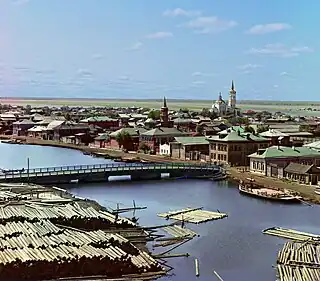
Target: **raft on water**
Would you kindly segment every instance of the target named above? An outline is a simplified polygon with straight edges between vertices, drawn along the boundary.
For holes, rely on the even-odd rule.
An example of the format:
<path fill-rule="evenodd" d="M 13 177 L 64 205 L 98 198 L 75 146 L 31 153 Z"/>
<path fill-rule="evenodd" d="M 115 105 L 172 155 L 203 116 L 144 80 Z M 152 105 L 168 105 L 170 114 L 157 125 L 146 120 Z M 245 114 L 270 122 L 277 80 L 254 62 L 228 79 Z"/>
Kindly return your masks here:
<path fill-rule="evenodd" d="M 208 211 L 202 210 L 202 206 L 201 208 L 186 208 L 181 210 L 166 212 L 168 213 L 162 213 L 158 214 L 158 216 L 163 218 L 176 220 L 183 221 L 196 224 L 209 221 L 214 220 L 222 219 L 228 216 L 226 213 Z"/>
<path fill-rule="evenodd" d="M 270 228 L 263 230 L 263 233 L 266 234 L 276 236 L 283 238 L 289 239 L 297 241 L 308 241 L 306 240 L 320 241 L 320 235 L 298 231 L 295 230 L 278 227 L 274 227 Z"/>
<path fill-rule="evenodd" d="M 277 261 L 278 281 L 292 281 L 309 280 L 311 281 L 320 280 L 320 244 L 312 244 L 307 242 L 303 243 L 293 242 L 287 242 L 281 250 L 279 251 Z"/>
<path fill-rule="evenodd" d="M 181 228 L 183 227 L 176 225 L 172 225 L 174 226 L 168 226 L 163 228 L 164 231 L 170 235 L 176 238 L 192 238 L 196 236 L 197 234 L 197 233 L 187 228 Z"/>

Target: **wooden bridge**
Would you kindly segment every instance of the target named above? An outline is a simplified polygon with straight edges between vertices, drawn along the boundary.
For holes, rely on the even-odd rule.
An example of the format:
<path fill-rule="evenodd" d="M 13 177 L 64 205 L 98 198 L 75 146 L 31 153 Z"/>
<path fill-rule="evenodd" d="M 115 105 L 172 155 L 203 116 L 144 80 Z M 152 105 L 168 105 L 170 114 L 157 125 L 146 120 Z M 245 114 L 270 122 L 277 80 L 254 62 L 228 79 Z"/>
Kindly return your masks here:
<path fill-rule="evenodd" d="M 142 180 L 161 179 L 162 174 L 169 174 L 169 177 L 185 177 L 189 178 L 204 177 L 214 177 L 221 174 L 221 169 L 218 165 L 204 164 L 170 163 L 146 164 L 124 164 L 119 163 L 115 164 L 80 165 L 72 166 L 51 167 L 16 170 L 10 170 L 0 173 L 0 182 L 24 182 L 39 184 L 57 184 L 77 182 L 99 182 L 108 181 L 109 177 L 114 176 L 130 176 L 132 180 Z"/>

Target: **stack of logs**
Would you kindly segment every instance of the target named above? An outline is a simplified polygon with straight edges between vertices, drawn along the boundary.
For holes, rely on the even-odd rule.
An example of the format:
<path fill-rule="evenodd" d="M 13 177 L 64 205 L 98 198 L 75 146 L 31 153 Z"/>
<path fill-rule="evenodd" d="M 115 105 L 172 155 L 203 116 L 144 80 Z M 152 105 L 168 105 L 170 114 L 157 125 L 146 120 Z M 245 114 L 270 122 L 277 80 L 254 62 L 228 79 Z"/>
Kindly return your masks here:
<path fill-rule="evenodd" d="M 107 233 L 101 230 L 89 231 L 58 227 L 52 221 L 63 221 L 69 225 L 76 215 L 69 210 L 69 213 L 57 215 L 52 219 L 55 207 L 47 208 L 46 213 L 50 219 L 43 219 L 43 208 L 36 209 L 32 212 L 26 208 L 30 215 L 29 219 L 24 210 L 23 217 L 9 212 L 16 206 L 5 206 L 0 211 L 2 219 L 0 226 L 0 280 L 12 281 L 17 280 L 42 280 L 84 276 L 95 276 L 102 275 L 108 278 L 117 278 L 128 274 L 155 273 L 163 272 L 163 270 L 155 260 L 148 254 L 139 250 L 126 239 L 118 234 Z M 79 222 L 88 220 L 79 211 L 77 217 Z"/>
<path fill-rule="evenodd" d="M 92 207 L 81 207 L 78 203 L 66 204 L 59 206 L 44 206 L 36 203 L 28 204 L 11 205 L 0 208 L 0 224 L 3 224 L 7 222 L 15 222 L 19 221 L 36 222 L 43 219 L 48 219 L 55 224 L 57 224 L 77 228 L 94 230 L 101 229 L 107 229 L 111 227 L 131 228 L 135 226 L 134 222 L 122 217 L 115 218 L 117 217 L 112 213 L 96 209 Z"/>

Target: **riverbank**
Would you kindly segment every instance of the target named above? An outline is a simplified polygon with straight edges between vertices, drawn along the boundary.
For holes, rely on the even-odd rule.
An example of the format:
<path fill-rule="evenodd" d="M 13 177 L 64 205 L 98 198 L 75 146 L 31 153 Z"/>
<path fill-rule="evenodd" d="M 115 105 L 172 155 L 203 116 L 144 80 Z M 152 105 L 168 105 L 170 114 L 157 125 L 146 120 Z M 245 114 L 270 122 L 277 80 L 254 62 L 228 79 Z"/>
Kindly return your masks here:
<path fill-rule="evenodd" d="M 185 161 L 157 155 L 152 155 L 141 153 L 127 153 L 121 150 L 113 150 L 105 148 L 89 147 L 90 146 L 77 145 L 59 142 L 25 137 L 20 136 L 13 139 L 20 140 L 22 144 L 36 145 L 57 147 L 73 149 L 81 151 L 85 153 L 96 155 L 100 157 L 123 160 L 130 159 L 138 159 L 147 162 L 152 162 L 185 163 Z M 299 193 L 303 198 L 303 200 L 316 204 L 320 204 L 320 195 L 315 194 L 316 186 L 303 185 L 274 178 L 269 178 L 254 174 L 244 170 L 244 168 L 234 167 L 230 167 L 227 171 L 230 179 L 237 182 L 241 180 L 245 180 L 248 178 L 253 178 L 257 184 L 267 187 L 276 187 L 282 189 L 288 189 Z M 1 135 L 0 139 L 11 139 L 13 136 Z M 199 163 L 199 161 L 187 161 L 190 163 Z"/>
<path fill-rule="evenodd" d="M 254 183 L 266 187 L 275 188 L 279 188 L 283 190 L 286 189 L 296 192 L 298 192 L 300 196 L 302 196 L 303 200 L 312 203 L 316 204 L 320 204 L 320 195 L 315 194 L 316 186 L 304 185 L 288 181 L 284 181 L 280 179 L 267 177 L 251 173 L 248 171 L 246 171 L 244 167 L 232 167 L 228 169 L 229 178 L 234 181 L 239 182 L 240 180 L 247 181 L 248 178 L 254 179 Z"/>

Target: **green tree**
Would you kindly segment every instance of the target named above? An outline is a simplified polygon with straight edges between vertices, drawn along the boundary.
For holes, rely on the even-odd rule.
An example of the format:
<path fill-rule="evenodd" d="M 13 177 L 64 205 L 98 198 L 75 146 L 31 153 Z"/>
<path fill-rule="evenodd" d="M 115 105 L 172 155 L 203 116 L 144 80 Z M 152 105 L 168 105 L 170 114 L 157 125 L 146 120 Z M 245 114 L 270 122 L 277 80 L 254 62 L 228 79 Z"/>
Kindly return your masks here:
<path fill-rule="evenodd" d="M 206 117 L 210 117 L 208 118 L 213 119 L 217 118 L 217 116 L 215 112 L 210 110 L 207 108 L 203 108 L 200 114 L 201 116 Z"/>
<path fill-rule="evenodd" d="M 246 125 L 244 129 L 244 132 L 246 132 L 250 133 L 255 134 L 255 131 L 253 127 L 248 125 Z"/>
<path fill-rule="evenodd" d="M 119 148 L 124 147 L 122 148 L 127 149 L 128 145 L 128 144 L 132 139 L 131 135 L 127 132 L 126 131 L 122 131 L 117 134 L 115 138 L 119 145 Z"/>
<path fill-rule="evenodd" d="M 149 151 L 151 150 L 150 146 L 149 146 L 145 143 L 140 143 L 139 146 L 139 150 L 144 152 L 145 153 L 151 152 Z"/>
<path fill-rule="evenodd" d="M 67 112 L 64 116 L 66 121 L 71 121 L 72 117 L 71 117 L 70 113 Z"/>
<path fill-rule="evenodd" d="M 154 119 L 152 120 L 156 120 L 160 119 L 160 110 L 153 110 L 149 112 L 148 117 L 149 118 Z"/>
<path fill-rule="evenodd" d="M 187 108 L 181 108 L 179 111 L 179 112 L 184 113 L 189 113 L 189 109 Z"/>
<path fill-rule="evenodd" d="M 201 125 L 197 125 L 196 127 L 196 131 L 197 133 L 202 135 L 204 130 L 203 126 Z"/>
<path fill-rule="evenodd" d="M 269 126 L 267 125 L 259 125 L 257 128 L 257 133 L 259 134 L 269 130 Z"/>

